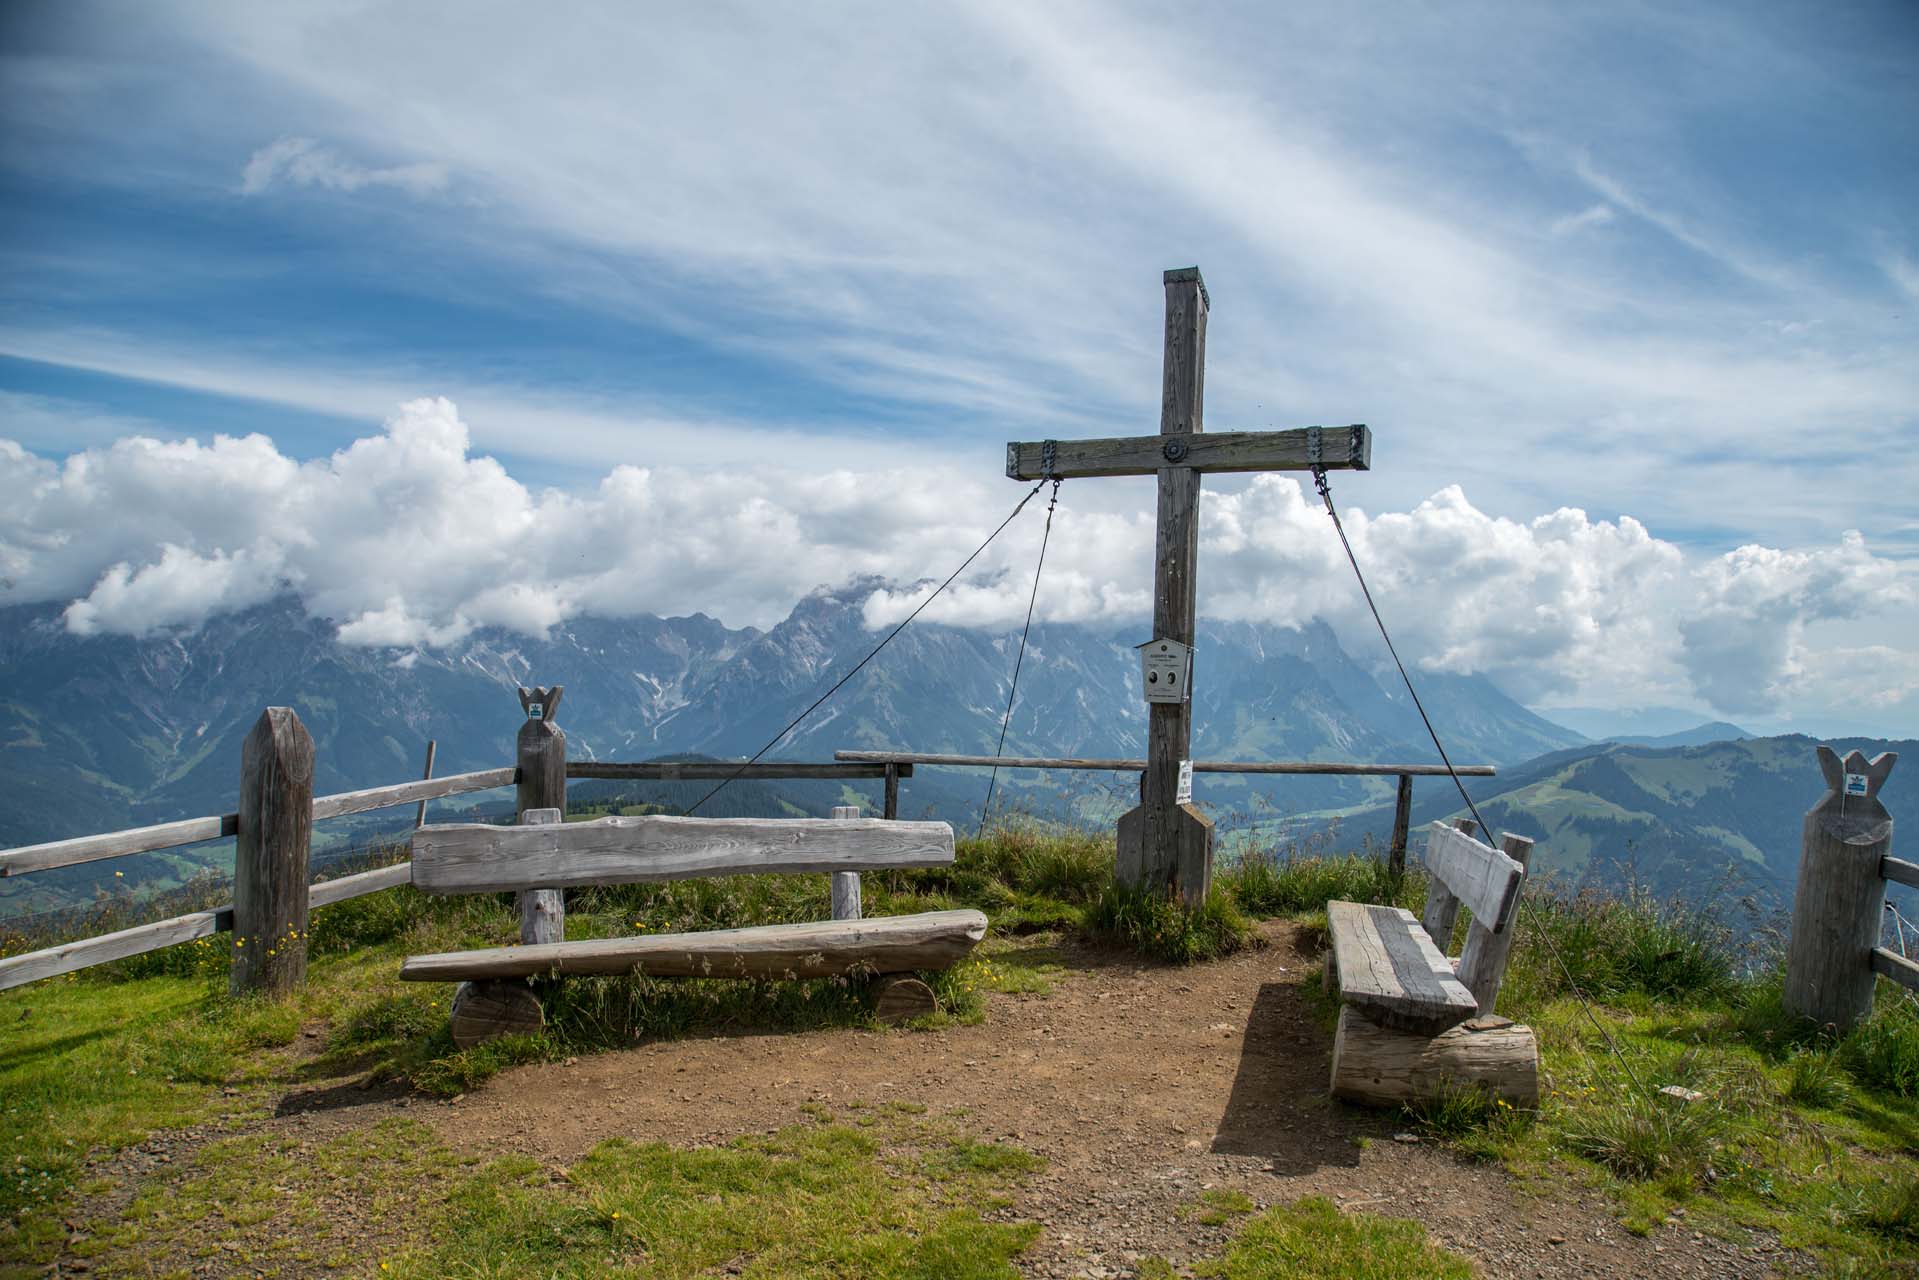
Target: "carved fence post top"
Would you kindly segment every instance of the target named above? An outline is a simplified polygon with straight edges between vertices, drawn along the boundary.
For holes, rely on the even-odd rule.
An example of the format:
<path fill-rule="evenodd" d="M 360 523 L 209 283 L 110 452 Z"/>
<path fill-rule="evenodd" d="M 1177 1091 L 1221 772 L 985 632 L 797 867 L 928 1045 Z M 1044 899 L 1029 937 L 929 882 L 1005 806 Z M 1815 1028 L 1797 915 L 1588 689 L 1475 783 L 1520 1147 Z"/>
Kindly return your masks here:
<path fill-rule="evenodd" d="M 518 694 L 521 704 L 529 719 L 551 722 L 556 718 L 557 708 L 563 695 L 564 685 L 553 686 L 519 687 Z"/>
<path fill-rule="evenodd" d="M 1837 797 L 1850 803 L 1869 802 L 1883 810 L 1877 798 L 1898 757 L 1897 752 L 1884 752 L 1868 761 L 1862 752 L 1855 749 L 1842 758 L 1829 747 L 1822 744 L 1817 749 L 1820 766 L 1829 790 L 1826 801 Z"/>
<path fill-rule="evenodd" d="M 314 745 L 310 734 L 292 707 L 268 706 L 262 713 L 242 743 L 243 762 L 264 755 L 277 757 L 279 765 L 295 783 L 305 784 L 311 781 L 315 763 Z"/>

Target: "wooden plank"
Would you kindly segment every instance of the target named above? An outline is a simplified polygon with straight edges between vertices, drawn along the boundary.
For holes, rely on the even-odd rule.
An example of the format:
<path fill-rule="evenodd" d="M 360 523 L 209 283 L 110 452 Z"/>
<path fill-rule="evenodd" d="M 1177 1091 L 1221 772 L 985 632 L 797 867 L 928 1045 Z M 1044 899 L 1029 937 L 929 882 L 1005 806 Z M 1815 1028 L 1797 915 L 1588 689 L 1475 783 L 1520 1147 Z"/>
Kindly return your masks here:
<path fill-rule="evenodd" d="M 1421 925 L 1443 954 L 1451 954 L 1451 941 L 1461 903 L 1441 879 L 1432 876 L 1429 880 L 1427 899 L 1421 915 Z M 1473 820 L 1461 818 L 1454 821 L 1454 828 L 1470 837 L 1477 828 Z"/>
<path fill-rule="evenodd" d="M 886 777 L 886 764 L 880 763 L 826 762 L 763 762 L 747 764 L 708 761 L 694 762 L 625 762 L 569 761 L 566 770 L 568 779 L 605 779 L 667 781 L 714 781 L 738 778 L 742 780 L 879 779 Z M 901 776 L 911 776 L 911 766 L 901 766 Z"/>
<path fill-rule="evenodd" d="M 898 763 L 905 768 L 915 764 L 949 767 L 982 767 L 1139 772 L 1147 767 L 1144 759 L 1024 757 L 997 757 L 980 755 L 851 750 L 836 751 L 835 759 L 854 762 Z M 1406 764 L 1368 764 L 1337 762 L 1238 762 L 1196 761 L 1193 769 L 1199 773 L 1359 776 L 1449 776 L 1444 765 Z M 1460 776 L 1496 777 L 1497 769 L 1492 765 L 1462 765 L 1453 770 Z"/>
<path fill-rule="evenodd" d="M 1470 927 L 1457 969 L 1459 980 L 1476 996 L 1480 1017 L 1492 1016 L 1518 928 L 1516 907 L 1504 927 L 1497 930 L 1488 927 L 1475 917 Z M 1529 838 L 1508 832 L 1501 835 L 1501 851 L 1521 866 L 1523 891 L 1523 870 L 1529 862 L 1534 842 Z"/>
<path fill-rule="evenodd" d="M 214 934 L 231 928 L 232 907 L 198 912 L 0 960 L 0 990 L 149 952 Z"/>
<path fill-rule="evenodd" d="M 1433 1036 L 1478 1014 L 1478 1000 L 1455 978 L 1450 964 L 1408 911 L 1398 908 L 1334 901 L 1328 903 L 1328 920 L 1342 1001 L 1382 1026 Z"/>
<path fill-rule="evenodd" d="M 309 919 L 310 846 L 314 810 L 312 789 L 315 755 L 313 739 L 291 707 L 267 707 L 242 743 L 238 833 L 235 848 L 234 896 L 234 942 L 229 986 L 232 994 L 285 995 L 304 983 Z"/>
<path fill-rule="evenodd" d="M 1888 949 L 1880 947 L 1874 949 L 1870 958 L 1871 968 L 1873 972 L 1887 977 L 1912 990 L 1919 991 L 1919 964 Z"/>
<path fill-rule="evenodd" d="M 313 817 L 316 821 L 433 799 L 514 785 L 517 775 L 516 767 L 501 768 L 426 779 L 315 798 L 313 805 Z"/>
<path fill-rule="evenodd" d="M 0 853 L 0 875 L 12 876 L 234 836 L 238 829 L 238 813 L 189 819 L 144 827 L 19 847 Z"/>
<path fill-rule="evenodd" d="M 502 827 L 477 824 L 429 825 L 413 833 L 413 883 L 418 889 L 441 894 L 647 882 L 742 873 L 779 872 L 800 873 L 943 865 L 954 862 L 953 832 L 947 823 L 825 819 L 693 818 L 653 815 L 634 817 L 618 816 L 551 827 Z"/>
<path fill-rule="evenodd" d="M 773 979 L 904 972 L 949 968 L 984 938 L 987 918 L 978 910 L 953 910 L 853 921 L 832 921 L 501 948 L 410 957 L 404 961 L 399 977 L 408 981 L 449 981 L 553 975 L 617 975 L 637 973 L 661 977 L 721 977 Z"/>
<path fill-rule="evenodd" d="M 1185 451 L 1176 461 L 1169 458 L 1162 436 L 1138 436 L 1051 441 L 1054 452 L 1053 476 L 1064 479 L 1158 474 L 1165 470 L 1216 474 L 1310 469 L 1310 432 L 1307 428 L 1273 431 L 1211 432 L 1182 441 Z M 1364 424 L 1320 428 L 1321 461 L 1326 470 L 1370 470 L 1371 432 Z M 1046 478 L 1045 441 L 1022 441 L 1007 445 L 1007 477 L 1030 481 Z"/>
<path fill-rule="evenodd" d="M 376 892 L 409 884 L 411 874 L 411 864 L 403 861 L 384 867 L 332 880 L 316 882 L 309 889 L 309 910 L 331 905 Z"/>
<path fill-rule="evenodd" d="M 1911 887 L 1919 888 L 1919 864 L 1885 855 L 1880 859 L 1880 878 Z"/>
<path fill-rule="evenodd" d="M 899 815 L 900 778 L 911 776 L 912 766 L 893 763 L 884 764 L 883 809 L 882 816 L 887 819 L 897 819 Z"/>
<path fill-rule="evenodd" d="M 1513 859 L 1442 822 L 1432 823 L 1425 858 L 1429 871 L 1487 928 L 1497 933 L 1507 927 L 1524 875 L 1524 867 Z"/>

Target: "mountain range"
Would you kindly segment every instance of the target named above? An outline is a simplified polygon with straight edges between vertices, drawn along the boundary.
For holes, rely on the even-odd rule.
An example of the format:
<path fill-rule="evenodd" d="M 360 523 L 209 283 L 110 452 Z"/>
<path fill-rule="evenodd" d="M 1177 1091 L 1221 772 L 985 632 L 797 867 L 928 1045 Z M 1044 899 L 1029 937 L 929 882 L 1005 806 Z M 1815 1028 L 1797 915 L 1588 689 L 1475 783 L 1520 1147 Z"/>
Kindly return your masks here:
<path fill-rule="evenodd" d="M 0 745 L 14 800 L 0 812 L 0 847 L 232 809 L 241 741 L 265 705 L 293 705 L 316 740 L 316 794 L 417 777 L 427 739 L 434 738 L 441 774 L 509 764 L 520 719 L 516 685 L 564 684 L 559 719 L 574 759 L 639 760 L 686 753 L 740 759 L 758 750 L 873 648 L 882 634 L 864 626 L 862 604 L 883 583 L 869 578 L 811 592 L 771 629 L 730 628 L 709 617 L 574 618 L 541 637 L 485 628 L 446 648 L 379 649 L 348 646 L 292 597 L 210 620 L 196 630 L 136 637 L 71 635 L 52 605 L 0 609 Z M 1801 811 L 1812 799 L 1778 777 L 1812 770 L 1810 747 L 1721 742 L 1736 726 L 1706 726 L 1666 749 L 1593 742 L 1525 708 L 1481 676 L 1419 675 L 1422 696 L 1456 763 L 1494 763 L 1487 819 L 1546 837 L 1549 862 L 1571 874 L 1615 871 L 1627 839 L 1641 862 L 1691 880 L 1685 848 L 1763 871 L 1774 893 L 1785 855 L 1746 831 L 1762 794 Z M 1193 674 L 1196 759 L 1435 763 L 1422 723 L 1380 654 L 1342 644 L 1329 627 L 1201 622 Z M 823 760 L 842 747 L 992 754 L 999 737 L 1019 635 L 917 623 L 905 630 L 767 757 Z M 1143 755 L 1146 718 L 1131 627 L 1038 622 L 1032 627 L 1006 754 L 1100 757 Z M 1202 797 L 1226 827 L 1268 834 L 1340 815 L 1349 834 L 1381 834 L 1390 812 L 1391 779 L 1203 775 Z M 1002 775 L 997 796 L 1011 807 L 1105 823 L 1134 801 L 1133 776 L 1025 771 Z M 983 773 L 921 768 L 906 786 L 902 811 L 972 827 L 988 782 Z M 0 892 L 0 916 L 76 902 L 112 883 L 105 863 L 10 881 Z M 161 888 L 220 856 L 218 850 L 111 863 Z M 790 783 L 762 793 L 782 811 L 820 811 L 852 797 L 837 784 Z M 1451 813 L 1439 784 L 1421 783 L 1421 807 Z M 1730 781 L 1729 814 L 1710 775 Z M 1796 859 L 1797 817 L 1782 820 Z"/>

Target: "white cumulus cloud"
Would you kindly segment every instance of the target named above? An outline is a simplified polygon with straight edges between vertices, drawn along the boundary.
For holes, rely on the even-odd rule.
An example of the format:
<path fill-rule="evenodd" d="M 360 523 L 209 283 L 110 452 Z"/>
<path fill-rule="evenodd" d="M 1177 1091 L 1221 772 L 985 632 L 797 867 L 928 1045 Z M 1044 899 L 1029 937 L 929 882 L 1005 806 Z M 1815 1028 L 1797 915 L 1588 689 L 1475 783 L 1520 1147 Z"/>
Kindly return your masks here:
<path fill-rule="evenodd" d="M 164 442 L 137 436 L 52 461 L 0 440 L 0 480 L 17 499 L 0 512 L 0 600 L 58 603 L 75 634 L 148 634 L 294 592 L 314 615 L 332 620 L 342 643 L 391 649 L 450 645 L 486 625 L 537 635 L 573 616 L 706 612 L 733 623 L 772 623 L 810 586 L 873 573 L 918 586 L 873 593 L 864 617 L 876 629 L 905 617 L 1009 509 L 1012 487 L 926 469 L 880 472 L 616 467 L 588 488 L 533 490 L 472 447 L 468 430 L 451 401 L 423 398 L 404 404 L 381 431 L 309 462 L 288 458 L 264 435 Z M 1640 705 L 1691 699 L 1736 715 L 1848 706 L 1898 708 L 1919 689 L 1919 653 L 1851 635 L 1846 628 L 1915 605 L 1913 571 L 1874 553 L 1856 532 L 1822 548 L 1745 546 L 1715 557 L 1689 554 L 1629 516 L 1601 520 L 1569 507 L 1523 521 L 1486 514 L 1452 485 L 1406 511 L 1344 510 L 1345 527 L 1404 655 L 1423 670 L 1487 674 L 1521 698 Z M 1295 479 L 1263 475 L 1242 488 L 1208 490 L 1203 498 L 1199 598 L 1206 616 L 1294 625 L 1325 618 L 1353 645 L 1366 645 L 1372 624 L 1324 509 Z M 1151 505 L 1122 511 L 1081 505 L 1071 482 L 1055 517 L 1038 612 L 1042 619 L 1148 625 L 1153 541 Z M 1024 616 L 1044 513 L 1044 494 L 925 616 L 955 626 L 1015 627 Z"/>

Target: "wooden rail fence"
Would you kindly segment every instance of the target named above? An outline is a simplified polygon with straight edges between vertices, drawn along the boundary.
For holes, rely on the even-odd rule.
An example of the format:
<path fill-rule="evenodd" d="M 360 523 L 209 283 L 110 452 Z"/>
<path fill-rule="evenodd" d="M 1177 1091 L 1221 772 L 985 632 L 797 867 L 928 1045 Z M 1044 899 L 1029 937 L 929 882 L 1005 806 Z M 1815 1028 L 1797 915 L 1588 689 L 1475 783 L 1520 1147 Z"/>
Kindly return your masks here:
<path fill-rule="evenodd" d="M 564 734 L 552 720 L 561 688 L 522 690 L 523 707 L 539 701 L 539 719 L 530 715 L 521 731 L 519 760 L 512 766 L 431 778 L 437 743 L 429 744 L 425 779 L 324 796 L 311 796 L 312 739 L 291 708 L 268 708 L 257 721 L 243 750 L 238 811 L 14 848 L 0 852 L 0 877 L 10 877 L 226 838 L 236 838 L 234 903 L 0 959 L 0 990 L 223 933 L 235 933 L 237 956 L 250 946 L 274 964 L 243 956 L 233 965 L 235 990 L 285 990 L 301 981 L 310 911 L 411 882 L 409 862 L 310 884 L 310 828 L 318 821 L 417 803 L 416 824 L 423 821 L 428 800 L 513 786 L 518 789 L 516 809 L 564 808 L 565 778 L 714 782 L 723 778 L 883 780 L 885 817 L 897 818 L 900 779 L 912 775 L 911 765 L 773 761 L 743 766 L 719 761 L 622 763 L 566 760 Z M 559 905 L 547 900 L 542 908 L 557 913 Z M 558 890 L 531 891 L 559 898 Z"/>
<path fill-rule="evenodd" d="M 1397 778 L 1395 817 L 1388 849 L 1389 870 L 1396 876 L 1404 872 L 1412 802 L 1413 777 L 1449 776 L 1449 772 L 1463 776 L 1486 777 L 1497 776 L 1493 765 L 1465 765 L 1449 771 L 1445 765 L 1397 764 L 1366 764 L 1335 762 L 1241 762 L 1193 761 L 1192 772 L 1258 775 L 1393 776 Z M 837 761 L 883 765 L 909 770 L 913 764 L 948 767 L 1104 771 L 1143 773 L 1149 763 L 1143 759 L 1000 757 L 977 755 L 845 750 L 834 753 Z"/>

